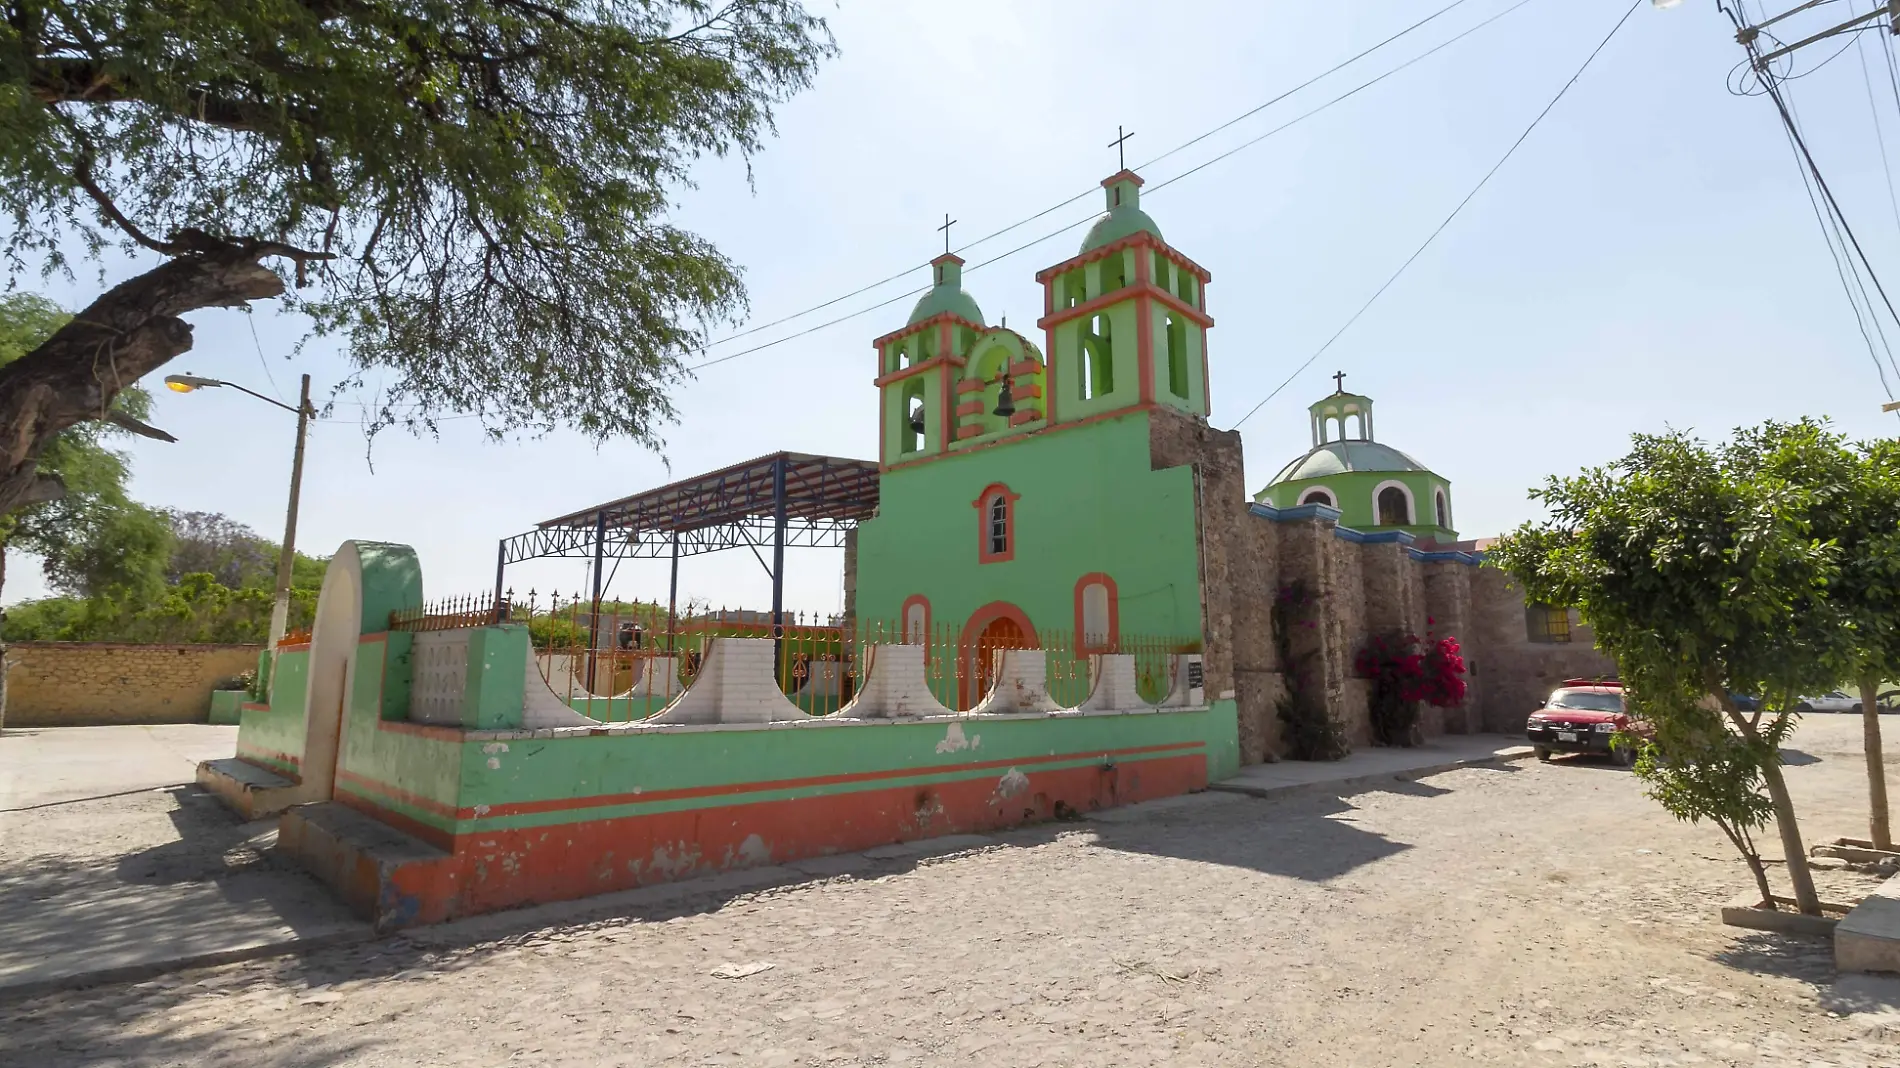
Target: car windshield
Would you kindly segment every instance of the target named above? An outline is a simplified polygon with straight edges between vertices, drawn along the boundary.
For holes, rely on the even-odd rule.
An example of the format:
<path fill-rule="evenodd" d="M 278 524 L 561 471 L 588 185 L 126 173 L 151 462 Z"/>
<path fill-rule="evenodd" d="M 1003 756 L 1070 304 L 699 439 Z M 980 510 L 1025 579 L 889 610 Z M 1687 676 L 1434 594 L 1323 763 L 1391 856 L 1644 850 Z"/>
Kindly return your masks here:
<path fill-rule="evenodd" d="M 1622 697 L 1617 694 L 1561 689 L 1554 692 L 1547 703 L 1547 707 L 1555 709 L 1567 709 L 1606 712 L 1620 712 L 1622 708 Z"/>

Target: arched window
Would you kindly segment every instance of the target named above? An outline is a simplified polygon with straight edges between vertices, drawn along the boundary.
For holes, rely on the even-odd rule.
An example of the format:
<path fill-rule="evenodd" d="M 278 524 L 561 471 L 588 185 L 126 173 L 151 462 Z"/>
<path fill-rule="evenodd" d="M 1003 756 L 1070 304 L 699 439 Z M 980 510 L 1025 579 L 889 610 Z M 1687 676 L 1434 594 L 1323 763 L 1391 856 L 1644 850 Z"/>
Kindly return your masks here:
<path fill-rule="evenodd" d="M 1167 314 L 1165 322 L 1166 362 L 1170 394 L 1185 400 L 1188 396 L 1187 341 L 1186 324 L 1182 318 L 1173 314 Z"/>
<path fill-rule="evenodd" d="M 1378 492 L 1377 499 L 1378 525 L 1409 525 L 1412 521 L 1409 498 L 1403 488 L 1397 485 L 1387 485 Z"/>
<path fill-rule="evenodd" d="M 1013 559 L 1015 546 L 1014 531 L 1014 506 L 1019 497 L 1003 483 L 992 483 L 972 502 L 979 514 L 979 563 L 1008 561 Z"/>
<path fill-rule="evenodd" d="M 1079 652 L 1112 652 L 1119 648 L 1118 594 L 1116 583 L 1109 575 L 1097 572 L 1084 575 L 1077 582 L 1075 589 L 1075 613 L 1076 647 Z"/>
<path fill-rule="evenodd" d="M 904 389 L 901 409 L 903 424 L 899 429 L 900 454 L 905 455 L 922 452 L 926 447 L 928 422 L 927 407 L 924 402 L 925 384 L 921 378 L 907 384 Z"/>
<path fill-rule="evenodd" d="M 1106 314 L 1097 314 L 1090 317 L 1084 329 L 1081 347 L 1082 363 L 1079 386 L 1081 400 L 1093 399 L 1113 392 L 1113 367 L 1110 317 Z"/>
<path fill-rule="evenodd" d="M 1336 507 L 1335 500 L 1327 490 L 1320 488 L 1314 488 L 1304 492 L 1299 501 L 1299 505 L 1307 505 L 1316 504 L 1328 507 Z"/>
<path fill-rule="evenodd" d="M 1441 488 L 1435 492 L 1435 508 L 1437 525 L 1442 528 L 1450 529 L 1451 525 L 1446 494 Z"/>
<path fill-rule="evenodd" d="M 1105 294 L 1119 290 L 1127 285 L 1125 258 L 1125 252 L 1118 251 L 1102 261 L 1100 270 L 1101 292 Z"/>
<path fill-rule="evenodd" d="M 907 644 L 926 644 L 929 629 L 930 609 L 928 600 L 922 595 L 914 595 L 904 602 L 903 616 L 902 643 Z"/>

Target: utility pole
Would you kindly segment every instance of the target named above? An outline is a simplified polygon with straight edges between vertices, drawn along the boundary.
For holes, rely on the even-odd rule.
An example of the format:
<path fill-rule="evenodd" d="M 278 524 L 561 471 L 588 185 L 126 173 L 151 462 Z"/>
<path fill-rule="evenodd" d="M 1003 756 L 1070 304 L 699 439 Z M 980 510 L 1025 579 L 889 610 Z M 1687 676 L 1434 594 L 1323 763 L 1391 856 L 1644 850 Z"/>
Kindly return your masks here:
<path fill-rule="evenodd" d="M 286 632 L 295 555 L 294 544 L 298 516 L 300 485 L 304 459 L 308 421 L 313 412 L 310 397 L 310 376 L 306 373 L 302 376 L 300 400 L 297 415 L 296 437 L 286 517 L 286 526 L 278 564 L 276 589 L 270 624 L 268 649 L 273 653 Z"/>
<path fill-rule="evenodd" d="M 1884 17 L 1888 19 L 1888 33 L 1900 33 L 1900 0 L 1889 0 L 1870 11 L 1853 17 L 1832 27 L 1767 52 L 1758 52 L 1755 45 L 1763 30 L 1790 17 L 1832 0 L 1808 0 L 1793 8 L 1753 25 L 1744 24 L 1737 18 L 1737 41 L 1750 51 L 1752 65 L 1757 72 L 1766 73 L 1768 64 L 1806 46 L 1842 34 L 1856 32 Z M 1733 11 L 1730 17 L 1737 17 Z"/>

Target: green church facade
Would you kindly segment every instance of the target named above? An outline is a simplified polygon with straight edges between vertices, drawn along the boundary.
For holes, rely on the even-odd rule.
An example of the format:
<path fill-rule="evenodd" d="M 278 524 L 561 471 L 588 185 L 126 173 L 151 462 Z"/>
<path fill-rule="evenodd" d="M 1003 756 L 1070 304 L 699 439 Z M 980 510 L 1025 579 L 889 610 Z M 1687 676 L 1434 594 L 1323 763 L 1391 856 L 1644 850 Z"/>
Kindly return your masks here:
<path fill-rule="evenodd" d="M 1209 273 L 1166 243 L 1139 205 L 1140 178 L 1125 169 L 1104 182 L 1108 210 L 1088 233 L 1077 255 L 1036 275 L 1045 292 L 1041 348 L 1012 329 L 984 324 L 977 302 L 961 289 L 962 260 L 948 252 L 932 263 L 933 283 L 902 329 L 875 340 L 880 396 L 880 503 L 878 516 L 860 523 L 856 534 L 854 614 L 861 620 L 888 621 L 909 636 L 941 634 L 946 626 L 961 651 L 1053 630 L 1072 633 L 1075 653 L 1116 650 L 1124 634 L 1173 640 L 1197 649 L 1203 632 L 1195 475 L 1190 466 L 1156 467 L 1151 441 L 1153 412 L 1165 408 L 1204 418 L 1208 411 L 1205 292 Z"/>

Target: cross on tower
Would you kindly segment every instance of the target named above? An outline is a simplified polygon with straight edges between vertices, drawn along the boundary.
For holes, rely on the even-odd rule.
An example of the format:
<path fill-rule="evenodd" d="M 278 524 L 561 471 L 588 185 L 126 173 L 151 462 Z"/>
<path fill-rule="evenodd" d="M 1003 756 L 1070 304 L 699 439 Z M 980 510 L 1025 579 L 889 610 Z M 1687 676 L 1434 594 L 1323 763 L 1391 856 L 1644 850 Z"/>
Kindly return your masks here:
<path fill-rule="evenodd" d="M 945 250 L 945 254 L 951 253 L 949 228 L 957 222 L 957 220 L 952 220 L 947 212 L 944 217 L 944 221 L 943 225 L 937 228 L 944 233 Z"/>
<path fill-rule="evenodd" d="M 1345 376 L 1345 372 L 1341 371 L 1335 373 L 1334 378 L 1336 382 L 1336 390 L 1340 393 L 1344 393 L 1343 384 L 1343 380 Z"/>
<path fill-rule="evenodd" d="M 1131 131 L 1125 133 L 1122 127 L 1118 124 L 1118 138 L 1109 143 L 1109 147 L 1117 147 L 1119 169 L 1126 170 L 1125 157 L 1125 142 L 1135 134 Z"/>

